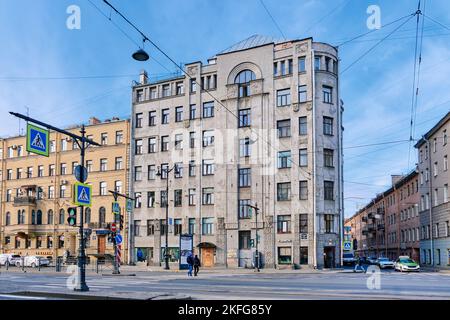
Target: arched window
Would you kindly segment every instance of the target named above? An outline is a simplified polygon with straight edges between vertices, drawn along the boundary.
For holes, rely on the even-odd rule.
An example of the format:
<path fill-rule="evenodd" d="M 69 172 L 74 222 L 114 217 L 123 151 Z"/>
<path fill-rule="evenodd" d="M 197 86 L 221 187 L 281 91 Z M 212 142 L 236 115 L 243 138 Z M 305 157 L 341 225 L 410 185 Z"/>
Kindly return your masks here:
<path fill-rule="evenodd" d="M 236 76 L 235 80 L 235 84 L 238 84 L 239 92 L 239 97 L 245 97 L 250 96 L 251 92 L 250 91 L 250 81 L 255 80 L 256 78 L 255 73 L 250 70 L 243 70 Z"/>
<path fill-rule="evenodd" d="M 53 212 L 50 208 L 50 210 L 48 210 L 47 217 L 47 223 L 48 225 L 52 225 L 53 223 L 54 217 Z"/>
<path fill-rule="evenodd" d="M 32 225 L 35 225 L 36 223 L 36 213 L 33 209 L 32 211 Z"/>
<path fill-rule="evenodd" d="M 65 213 L 64 209 L 60 209 L 59 214 L 59 224 L 63 224 L 65 223 L 64 220 Z"/>
<path fill-rule="evenodd" d="M 37 211 L 37 215 L 36 224 L 38 225 L 42 225 L 42 211 L 40 210 Z"/>
<path fill-rule="evenodd" d="M 101 207 L 99 210 L 99 221 L 100 225 L 101 223 L 105 223 L 106 219 L 106 211 L 104 207 Z"/>
<path fill-rule="evenodd" d="M 7 226 L 11 224 L 11 216 L 10 212 L 7 212 L 6 214 L 6 218 L 5 225 Z"/>
<path fill-rule="evenodd" d="M 85 212 L 85 216 L 84 223 L 89 224 L 87 223 L 91 223 L 91 210 L 90 208 L 86 208 Z"/>

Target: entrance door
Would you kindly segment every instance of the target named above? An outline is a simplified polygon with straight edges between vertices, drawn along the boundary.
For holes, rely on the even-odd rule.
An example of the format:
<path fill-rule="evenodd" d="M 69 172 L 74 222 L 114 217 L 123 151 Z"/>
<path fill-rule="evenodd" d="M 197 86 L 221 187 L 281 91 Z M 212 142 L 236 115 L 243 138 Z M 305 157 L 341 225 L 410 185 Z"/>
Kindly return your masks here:
<path fill-rule="evenodd" d="M 327 268 L 334 268 L 335 266 L 334 261 L 335 263 L 335 247 L 325 247 L 324 250 L 324 267 Z"/>
<path fill-rule="evenodd" d="M 105 254 L 106 244 L 106 236 L 104 235 L 99 235 L 98 238 L 98 254 L 102 255 Z"/>
<path fill-rule="evenodd" d="M 202 252 L 201 257 L 202 255 L 201 263 L 203 267 L 212 267 L 214 264 L 214 248 L 202 248 L 201 250 Z"/>

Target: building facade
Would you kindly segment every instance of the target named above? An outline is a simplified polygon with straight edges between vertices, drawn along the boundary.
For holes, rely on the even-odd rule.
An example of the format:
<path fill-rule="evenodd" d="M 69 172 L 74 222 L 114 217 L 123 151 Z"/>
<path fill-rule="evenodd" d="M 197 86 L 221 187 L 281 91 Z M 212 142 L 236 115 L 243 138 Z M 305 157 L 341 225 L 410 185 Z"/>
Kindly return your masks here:
<path fill-rule="evenodd" d="M 62 256 L 67 249 L 72 256 L 77 255 L 78 245 L 78 228 L 69 226 L 67 222 L 67 209 L 74 206 L 72 202 L 72 186 L 75 181 L 74 170 L 80 160 L 80 151 L 77 144 L 70 138 L 60 133 L 50 131 L 50 152 L 48 157 L 33 154 L 26 151 L 26 136 L 20 136 L 2 139 L 0 143 L 1 164 L 0 239 L 0 252 L 24 255 L 38 255 L 54 258 Z M 87 183 L 93 186 L 92 208 L 85 208 L 84 227 L 90 234 L 87 240 L 87 256 L 98 257 L 113 253 L 113 246 L 107 236 L 107 223 L 113 222 L 112 205 L 113 197 L 108 191 L 114 189 L 122 193 L 128 192 L 128 175 L 130 125 L 130 121 L 116 118 L 102 122 L 92 117 L 86 128 L 86 137 L 100 143 L 100 147 L 91 146 L 87 149 L 85 158 L 88 175 Z M 123 230 L 125 237 L 122 256 L 127 257 L 127 230 Z M 79 135 L 80 128 L 74 127 L 66 130 Z M 123 214 L 125 210 L 125 200 L 119 199 Z M 128 219 L 125 213 L 125 226 Z M 77 224 L 81 220 L 77 217 Z"/>
<path fill-rule="evenodd" d="M 416 144 L 419 159 L 418 168 L 420 176 L 420 214 L 421 236 L 422 263 L 439 268 L 446 269 L 450 268 L 450 210 L 449 193 L 450 173 L 448 169 L 448 163 L 449 147 L 448 136 L 450 132 L 450 111 L 429 131 Z"/>
<path fill-rule="evenodd" d="M 420 198 L 419 187 L 419 176 L 416 171 L 412 171 L 411 173 L 405 176 L 392 176 L 392 187 L 380 194 L 367 205 L 350 218 L 345 221 L 345 226 L 351 227 L 351 234 L 352 240 L 355 240 L 356 246 L 355 252 L 360 256 L 371 257 L 378 257 L 383 256 L 395 260 L 401 255 L 406 255 L 417 261 L 420 261 L 420 239 L 419 230 L 420 224 L 418 203 Z"/>
<path fill-rule="evenodd" d="M 337 49 L 324 43 L 314 42 L 311 38 L 278 43 L 255 35 L 210 58 L 207 65 L 197 62 L 185 65 L 186 75 L 160 81 L 148 81 L 146 74 L 142 72 L 140 82 L 133 87 L 132 123 L 132 190 L 138 199 L 133 210 L 133 251 L 143 250 L 150 264 L 160 265 L 165 245 L 165 232 L 169 232 L 168 244 L 171 263 L 177 263 L 179 258 L 179 234 L 193 234 L 195 252 L 200 255 L 203 266 L 251 267 L 257 244 L 265 268 L 306 266 L 319 267 L 335 267 L 341 265 L 342 213 L 342 104 L 339 98 L 338 61 Z M 169 202 L 169 219 L 166 223 L 165 206 Z M 173 167 L 179 168 L 166 176 L 165 169 Z M 259 208 L 258 215 L 246 205 L 251 205 Z M 166 179 L 169 179 L 169 195 L 166 194 Z"/>

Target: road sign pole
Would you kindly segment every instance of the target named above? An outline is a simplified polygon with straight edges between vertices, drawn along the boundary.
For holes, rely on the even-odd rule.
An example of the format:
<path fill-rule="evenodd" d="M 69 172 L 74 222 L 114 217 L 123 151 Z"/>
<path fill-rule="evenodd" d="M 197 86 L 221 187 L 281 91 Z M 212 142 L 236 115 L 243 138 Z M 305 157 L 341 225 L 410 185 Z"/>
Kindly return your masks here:
<path fill-rule="evenodd" d="M 116 236 L 116 232 L 113 232 L 112 235 L 113 244 L 114 254 L 114 267 L 113 274 L 120 274 L 118 259 L 117 255 L 117 251 Z"/>

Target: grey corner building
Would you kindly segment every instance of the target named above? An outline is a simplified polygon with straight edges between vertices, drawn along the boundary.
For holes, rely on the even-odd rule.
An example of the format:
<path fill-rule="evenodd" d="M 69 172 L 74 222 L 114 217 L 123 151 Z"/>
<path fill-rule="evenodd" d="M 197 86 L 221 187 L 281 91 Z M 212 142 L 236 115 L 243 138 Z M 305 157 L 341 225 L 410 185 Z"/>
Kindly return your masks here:
<path fill-rule="evenodd" d="M 149 265 L 161 265 L 165 243 L 165 232 L 169 232 L 168 243 L 171 267 L 180 259 L 179 234 L 193 234 L 195 253 L 199 255 L 203 266 L 252 267 L 257 241 L 263 268 L 326 267 L 340 267 L 343 223 L 342 144 L 342 122 L 343 104 L 339 96 L 339 61 L 337 49 L 327 44 L 314 42 L 312 38 L 279 42 L 260 36 L 254 36 L 238 43 L 208 60 L 207 64 L 196 62 L 183 66 L 189 76 L 179 75 L 164 79 L 148 79 L 146 72 L 141 73 L 140 82 L 133 85 L 131 168 L 131 188 L 137 200 L 131 218 L 133 222 L 132 248 L 136 262 L 138 249 L 143 252 Z M 169 173 L 169 194 L 165 195 L 166 177 L 156 175 L 158 169 L 171 168 L 175 165 L 181 170 Z M 248 209 L 247 204 L 259 207 L 258 225 L 254 211 Z M 165 221 L 165 201 L 169 201 L 169 222 Z"/>

